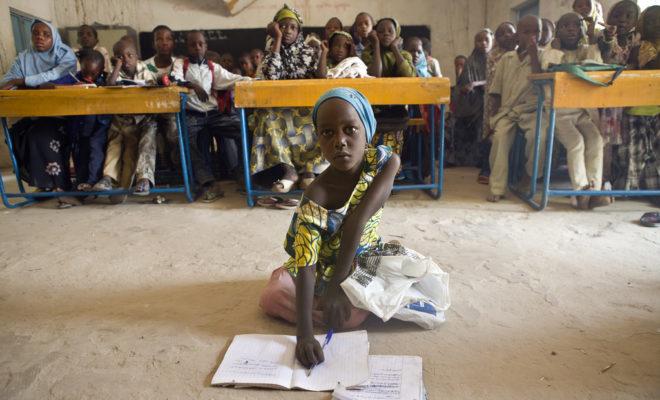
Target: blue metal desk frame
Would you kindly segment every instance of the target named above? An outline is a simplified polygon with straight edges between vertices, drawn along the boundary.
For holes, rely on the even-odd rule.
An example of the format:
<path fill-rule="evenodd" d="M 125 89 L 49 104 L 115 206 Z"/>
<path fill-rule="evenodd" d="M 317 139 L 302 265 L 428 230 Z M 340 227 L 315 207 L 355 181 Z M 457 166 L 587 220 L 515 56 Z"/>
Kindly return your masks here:
<path fill-rule="evenodd" d="M 420 136 L 417 148 L 418 155 L 417 159 L 418 161 L 417 170 L 418 182 L 413 184 L 394 185 L 392 189 L 396 191 L 409 190 L 423 190 L 430 196 L 435 199 L 441 198 L 444 182 L 445 122 L 445 104 L 440 104 L 439 133 L 440 146 L 436 155 L 436 111 L 434 105 L 430 105 L 431 112 L 430 137 L 430 161 L 431 165 L 430 172 L 431 183 L 424 183 L 422 179 L 423 154 Z M 302 190 L 295 190 L 284 194 L 266 190 L 253 190 L 250 169 L 250 148 L 248 148 L 249 141 L 247 125 L 247 120 L 244 107 L 239 109 L 241 125 L 243 165 L 248 207 L 254 207 L 254 197 L 263 196 L 301 195 Z M 436 158 L 439 164 L 436 167 Z M 422 133 L 417 133 L 417 135 L 422 135 Z"/>
<path fill-rule="evenodd" d="M 14 154 L 14 148 L 6 117 L 1 118 L 3 131 L 20 193 L 7 193 L 5 189 L 3 181 L 0 176 L 0 194 L 3 204 L 8 208 L 19 208 L 33 203 L 40 198 L 45 198 L 67 196 L 97 196 L 128 195 L 133 193 L 130 189 L 114 189 L 109 191 L 95 192 L 81 192 L 77 191 L 57 192 L 38 192 L 30 193 L 26 192 L 23 183 L 21 179 L 17 161 Z M 189 202 L 193 201 L 191 186 L 193 179 L 191 163 L 189 155 L 189 141 L 185 119 L 185 107 L 187 96 L 185 93 L 180 93 L 180 110 L 176 115 L 176 120 L 180 153 L 182 169 L 182 173 L 184 182 L 183 186 L 166 188 L 154 188 L 150 190 L 150 194 L 180 193 L 184 193 Z M 9 202 L 13 198 L 23 198 L 27 200 L 16 203 Z M 33 115 L 37 117 L 40 115 Z"/>
<path fill-rule="evenodd" d="M 510 174 L 509 190 L 515 194 L 534 209 L 540 211 L 545 209 L 549 201 L 549 197 L 559 197 L 583 195 L 592 196 L 620 196 L 635 197 L 660 196 L 660 190 L 613 190 L 609 191 L 597 190 L 581 190 L 555 189 L 551 188 L 550 178 L 552 166 L 552 157 L 555 135 L 556 111 L 554 107 L 554 97 L 555 93 L 554 84 L 554 80 L 550 79 L 533 80 L 538 89 L 538 96 L 536 116 L 535 139 L 533 157 L 534 161 L 530 189 L 529 193 L 523 193 L 516 188 L 511 181 L 511 176 Z M 534 199 L 537 191 L 538 167 L 538 162 L 540 154 L 541 130 L 541 122 L 544 109 L 545 93 L 544 86 L 549 84 L 551 96 L 549 104 L 549 117 L 546 140 L 545 157 L 543 168 L 543 182 L 541 188 L 541 196 L 540 203 Z M 519 156 L 514 154 L 514 159 Z"/>

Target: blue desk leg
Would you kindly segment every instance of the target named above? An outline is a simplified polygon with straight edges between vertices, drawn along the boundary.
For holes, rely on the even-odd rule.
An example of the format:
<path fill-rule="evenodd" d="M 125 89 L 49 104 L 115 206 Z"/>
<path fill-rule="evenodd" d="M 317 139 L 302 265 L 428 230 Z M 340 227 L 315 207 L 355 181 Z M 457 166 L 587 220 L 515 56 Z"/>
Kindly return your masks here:
<path fill-rule="evenodd" d="M 552 156 L 553 152 L 555 131 L 556 115 L 556 110 L 551 106 L 549 113 L 549 122 L 546 140 L 546 153 L 544 165 L 544 172 L 542 194 L 541 203 L 533 207 L 540 211 L 546 208 L 549 199 L 550 183 L 552 163 Z"/>
<path fill-rule="evenodd" d="M 251 176 L 250 172 L 249 151 L 248 146 L 247 123 L 244 108 L 240 108 L 239 111 L 241 123 L 241 140 L 243 160 L 244 177 L 246 190 L 247 202 L 248 207 L 254 207 L 254 202 L 252 192 Z"/>
<path fill-rule="evenodd" d="M 533 201 L 536 191 L 538 175 L 538 163 L 540 151 L 541 135 L 541 123 L 543 115 L 543 107 L 545 98 L 545 94 L 542 85 L 538 86 L 539 92 L 537 103 L 536 121 L 534 138 L 535 138 L 533 154 L 533 169 L 530 186 L 530 190 L 527 196 L 527 200 Z"/>
<path fill-rule="evenodd" d="M 181 162 L 185 193 L 188 202 L 192 202 L 194 200 L 192 195 L 191 184 L 193 182 L 192 169 L 190 165 L 188 134 L 185 117 L 186 93 L 180 93 L 180 112 L 176 113 L 176 119 Z"/>
<path fill-rule="evenodd" d="M 440 114 L 439 118 L 440 132 L 439 141 L 440 139 L 438 158 L 438 182 L 437 191 L 438 193 L 436 198 L 439 198 L 442 194 L 443 189 L 444 185 L 444 168 L 445 146 L 445 121 L 446 105 L 441 103 L 440 108 Z M 435 111 L 433 111 L 433 116 L 435 116 Z M 433 125 L 435 124 L 435 120 L 433 120 Z M 436 109 L 434 105 L 433 110 Z"/>
<path fill-rule="evenodd" d="M 0 120 L 2 121 L 2 126 L 12 165 L 19 189 L 21 193 L 26 193 L 20 176 L 20 172 L 14 152 L 13 143 L 9 130 L 7 121 L 4 117 Z M 8 208 L 18 208 L 35 202 L 32 199 L 14 204 L 10 203 L 5 191 L 4 184 L 0 175 L 0 193 L 4 205 Z"/>

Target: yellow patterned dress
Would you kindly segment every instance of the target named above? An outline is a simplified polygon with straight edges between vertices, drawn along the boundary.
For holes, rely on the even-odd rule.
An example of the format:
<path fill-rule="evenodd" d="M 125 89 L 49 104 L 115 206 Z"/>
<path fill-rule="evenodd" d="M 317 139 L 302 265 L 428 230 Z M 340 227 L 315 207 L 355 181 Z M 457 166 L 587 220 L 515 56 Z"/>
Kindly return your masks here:
<path fill-rule="evenodd" d="M 316 280 L 315 295 L 321 295 L 325 290 L 326 285 L 332 277 L 339 252 L 342 234 L 342 223 L 345 217 L 359 204 L 374 178 L 382 169 L 392 155 L 392 150 L 385 146 L 366 148 L 364 166 L 357 184 L 346 204 L 341 208 L 329 211 L 303 195 L 301 202 L 292 219 L 285 241 L 285 250 L 291 256 L 284 266 L 292 276 L 296 276 L 299 269 L 316 265 Z M 382 207 L 370 218 L 365 227 L 355 256 L 381 243 L 381 239 L 377 232 L 382 213 Z"/>

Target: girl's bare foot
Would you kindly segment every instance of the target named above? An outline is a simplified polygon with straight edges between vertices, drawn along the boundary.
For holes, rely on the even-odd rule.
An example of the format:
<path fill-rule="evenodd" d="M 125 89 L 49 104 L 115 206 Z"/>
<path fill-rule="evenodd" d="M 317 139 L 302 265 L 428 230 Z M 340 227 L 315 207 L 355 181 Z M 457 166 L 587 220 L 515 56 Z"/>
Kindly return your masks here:
<path fill-rule="evenodd" d="M 487 197 L 487 201 L 495 203 L 499 202 L 499 201 L 505 196 L 492 194 Z"/>

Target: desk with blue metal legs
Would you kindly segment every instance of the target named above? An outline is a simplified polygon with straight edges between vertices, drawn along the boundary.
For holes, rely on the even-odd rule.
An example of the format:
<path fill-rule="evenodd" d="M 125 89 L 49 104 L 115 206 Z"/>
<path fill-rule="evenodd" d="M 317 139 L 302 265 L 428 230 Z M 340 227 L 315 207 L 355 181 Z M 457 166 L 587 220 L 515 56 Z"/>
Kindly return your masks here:
<path fill-rule="evenodd" d="M 624 71 L 611 86 L 603 87 L 593 85 L 564 72 L 536 74 L 530 77 L 538 89 L 538 95 L 535 140 L 532 156 L 534 161 L 529 192 L 525 193 L 518 190 L 510 180 L 509 189 L 536 210 L 543 210 L 547 205 L 550 197 L 583 195 L 590 196 L 622 196 L 631 197 L 660 196 L 660 190 L 580 190 L 552 189 L 551 184 L 552 158 L 555 135 L 556 109 L 626 107 L 656 105 L 660 105 L 660 71 L 655 70 L 647 71 Z M 545 149 L 541 149 L 541 122 L 545 106 L 548 110 L 548 124 Z M 542 174 L 543 180 L 540 191 L 540 201 L 536 200 L 539 171 L 538 161 L 542 150 L 545 152 Z M 605 82 L 610 80 L 613 72 L 588 72 L 593 79 Z M 549 88 L 550 97 L 546 103 L 545 99 L 546 87 Z"/>
<path fill-rule="evenodd" d="M 76 86 L 49 90 L 0 90 L 0 116 L 7 146 L 20 193 L 7 193 L 1 178 L 0 181 L 0 195 L 6 208 L 16 208 L 31 204 L 39 198 L 67 196 L 105 196 L 131 194 L 130 189 L 118 189 L 100 192 L 27 192 L 20 177 L 19 167 L 14 152 L 14 147 L 6 118 L 38 117 L 54 117 L 83 115 L 175 113 L 178 133 L 178 141 L 182 163 L 183 186 L 178 187 L 154 188 L 149 191 L 154 194 L 169 193 L 184 193 L 188 201 L 193 201 L 191 186 L 193 181 L 191 163 L 189 155 L 189 142 L 185 120 L 186 89 L 176 87 L 162 88 L 84 88 Z M 14 198 L 25 199 L 15 203 L 9 201 Z"/>
<path fill-rule="evenodd" d="M 337 87 L 351 87 L 363 93 L 372 105 L 394 105 L 398 104 L 419 105 L 430 105 L 431 115 L 429 146 L 430 146 L 430 182 L 426 183 L 421 180 L 422 158 L 422 147 L 418 146 L 418 182 L 411 184 L 394 185 L 393 190 L 424 190 L 436 200 L 441 196 L 444 182 L 443 172 L 445 127 L 444 123 L 445 107 L 449 102 L 450 92 L 450 81 L 446 78 L 366 78 L 368 79 L 306 80 L 261 81 L 245 81 L 236 83 L 235 96 L 235 104 L 239 111 L 241 123 L 243 163 L 248 207 L 254 206 L 254 198 L 258 196 L 274 196 L 283 194 L 265 190 L 254 190 L 250 169 L 250 156 L 249 139 L 245 108 L 313 107 L 318 98 L 329 89 Z M 439 122 L 439 138 L 436 138 L 436 126 Z M 440 106 L 439 119 L 435 108 L 436 104 Z M 289 194 L 299 194 L 301 191 L 293 191 Z M 439 146 L 436 146 L 436 140 L 440 140 Z"/>

